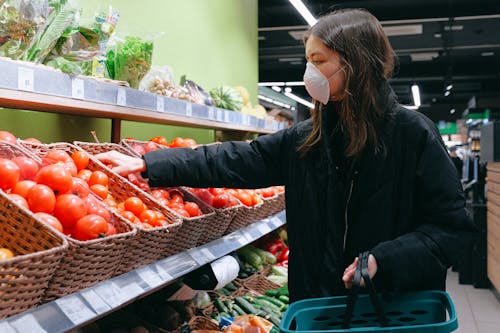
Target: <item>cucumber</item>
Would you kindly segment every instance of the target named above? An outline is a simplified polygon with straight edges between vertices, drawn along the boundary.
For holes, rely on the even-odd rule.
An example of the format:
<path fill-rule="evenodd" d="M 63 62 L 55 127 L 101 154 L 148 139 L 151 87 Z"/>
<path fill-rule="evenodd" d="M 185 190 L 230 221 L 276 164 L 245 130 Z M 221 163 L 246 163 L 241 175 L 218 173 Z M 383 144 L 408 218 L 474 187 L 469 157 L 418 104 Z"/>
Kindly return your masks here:
<path fill-rule="evenodd" d="M 269 296 L 274 297 L 278 296 L 278 289 L 273 289 L 275 290 L 267 290 L 265 291 L 265 295 Z"/>
<path fill-rule="evenodd" d="M 262 317 L 268 320 L 272 323 L 277 327 L 279 327 L 280 323 L 280 317 L 276 316 L 272 311 L 264 309 L 260 310 L 265 314 Z"/>
<path fill-rule="evenodd" d="M 214 304 L 217 309 L 218 309 L 219 313 L 224 313 L 222 312 L 229 313 L 229 311 L 228 309 L 219 298 L 217 298 L 214 300 Z"/>
<path fill-rule="evenodd" d="M 283 296 L 281 295 L 288 296 L 289 298 L 289 293 L 288 286 L 283 286 L 278 289 L 278 296 Z"/>
<path fill-rule="evenodd" d="M 278 297 L 279 300 L 286 304 L 289 304 L 289 297 L 285 295 L 282 295 Z"/>
<path fill-rule="evenodd" d="M 238 255 L 239 255 L 243 258 L 245 262 L 256 268 L 260 267 L 264 264 L 261 257 L 258 254 L 251 250 L 247 247 L 244 247 L 237 250 Z"/>
<path fill-rule="evenodd" d="M 223 303 L 229 311 L 230 312 L 232 312 L 233 308 L 233 303 L 229 300 L 224 300 Z"/>
<path fill-rule="evenodd" d="M 228 313 L 226 312 L 221 312 L 220 315 L 220 317 L 229 318 L 232 316 Z"/>
<path fill-rule="evenodd" d="M 286 304 L 279 300 L 279 299 L 267 296 L 259 296 L 258 299 L 265 300 L 276 305 L 279 308 L 281 312 L 286 305 Z"/>
<path fill-rule="evenodd" d="M 264 262 L 272 265 L 276 264 L 277 260 L 275 256 L 271 253 L 267 251 L 265 251 L 259 248 L 253 247 L 251 247 L 251 251 L 252 250 L 259 255 Z"/>
<path fill-rule="evenodd" d="M 235 297 L 235 301 L 237 305 L 239 305 L 244 312 L 248 314 L 250 314 L 257 315 L 259 311 L 256 310 L 254 306 L 245 299 L 242 297 Z"/>
<path fill-rule="evenodd" d="M 233 304 L 233 310 L 234 310 L 240 315 L 246 315 L 245 311 L 243 311 L 243 309 L 239 306 L 237 304 Z"/>
<path fill-rule="evenodd" d="M 237 288 L 232 282 L 228 282 L 230 283 L 226 284 L 226 286 L 224 286 L 225 289 L 231 292 L 233 292 L 237 290 Z"/>
<path fill-rule="evenodd" d="M 281 308 L 272 303 L 266 300 L 262 299 L 256 299 L 255 302 L 256 303 L 260 304 L 263 308 L 266 308 L 270 310 L 277 315 L 281 315 Z"/>
<path fill-rule="evenodd" d="M 247 278 L 248 278 L 249 274 L 248 276 L 248 273 L 242 270 L 240 270 L 240 272 L 238 274 L 238 278 L 242 279 Z"/>
<path fill-rule="evenodd" d="M 238 317 L 240 314 L 235 310 L 231 310 L 231 311 L 230 313 L 233 318 L 236 317 Z"/>

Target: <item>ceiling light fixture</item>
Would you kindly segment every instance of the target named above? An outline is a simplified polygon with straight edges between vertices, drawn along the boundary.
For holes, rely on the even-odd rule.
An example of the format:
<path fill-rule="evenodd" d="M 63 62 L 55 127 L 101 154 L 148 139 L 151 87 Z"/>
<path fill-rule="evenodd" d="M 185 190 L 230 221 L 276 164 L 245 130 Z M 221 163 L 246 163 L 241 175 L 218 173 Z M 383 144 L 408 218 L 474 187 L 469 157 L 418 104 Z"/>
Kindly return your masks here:
<path fill-rule="evenodd" d="M 420 107 L 421 103 L 420 94 L 419 86 L 415 84 L 411 86 L 411 89 L 413 97 L 414 104 L 416 107 Z"/>
<path fill-rule="evenodd" d="M 288 86 L 303 86 L 305 85 L 303 81 L 291 81 L 289 82 L 285 82 L 285 85 Z"/>
<path fill-rule="evenodd" d="M 484 57 L 489 56 L 493 56 L 494 54 L 494 52 L 490 52 L 492 51 L 488 52 L 481 52 L 481 56 L 486 56 Z"/>
<path fill-rule="evenodd" d="M 452 86 L 454 85 L 450 84 L 446 86 L 446 90 L 450 90 L 454 87 Z"/>
<path fill-rule="evenodd" d="M 448 89 L 446 92 L 445 90 L 444 96 L 446 97 L 450 95 L 451 93 Z"/>
<path fill-rule="evenodd" d="M 284 86 L 285 84 L 285 82 L 260 82 L 259 81 L 258 86 Z"/>
<path fill-rule="evenodd" d="M 292 88 L 288 87 L 286 87 L 284 91 L 286 92 L 284 93 L 291 93 L 292 92 Z"/>
<path fill-rule="evenodd" d="M 404 107 L 411 110 L 418 110 L 419 107 L 415 105 L 401 105 Z"/>
<path fill-rule="evenodd" d="M 450 111 L 450 114 L 454 114 L 456 111 L 455 107 L 454 109 L 453 107 Z"/>
<path fill-rule="evenodd" d="M 289 0 L 290 2 L 301 15 L 306 21 L 310 26 L 313 26 L 317 21 L 306 6 L 304 4 L 301 0 Z"/>
<path fill-rule="evenodd" d="M 290 98 L 301 104 L 302 104 L 312 109 L 314 108 L 314 104 L 313 104 L 308 101 L 301 98 L 290 92 L 285 92 L 285 95 Z"/>
<path fill-rule="evenodd" d="M 275 91 L 277 92 L 281 92 L 282 89 L 280 87 L 276 86 L 272 86 L 271 88 Z"/>

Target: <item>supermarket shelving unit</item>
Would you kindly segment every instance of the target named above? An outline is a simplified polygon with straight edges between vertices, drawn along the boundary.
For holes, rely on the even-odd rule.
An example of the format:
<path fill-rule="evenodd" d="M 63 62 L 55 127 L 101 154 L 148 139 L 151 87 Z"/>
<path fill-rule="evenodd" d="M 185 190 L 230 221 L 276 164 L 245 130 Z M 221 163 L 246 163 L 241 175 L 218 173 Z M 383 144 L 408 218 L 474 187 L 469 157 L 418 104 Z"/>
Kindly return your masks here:
<path fill-rule="evenodd" d="M 237 112 L 181 101 L 80 76 L 73 76 L 32 64 L 0 59 L 0 107 L 112 119 L 112 142 L 120 142 L 121 120 L 126 120 L 228 131 L 250 132 L 260 134 L 272 133 L 285 127 L 284 123 L 264 120 Z M 250 243 L 286 223 L 284 210 L 274 216 L 264 219 L 207 244 L 171 256 L 77 292 L 0 321 L 0 332 L 5 333 L 27 332 L 38 333 L 66 332 L 86 325 L 162 288 L 178 278 L 245 245 Z"/>

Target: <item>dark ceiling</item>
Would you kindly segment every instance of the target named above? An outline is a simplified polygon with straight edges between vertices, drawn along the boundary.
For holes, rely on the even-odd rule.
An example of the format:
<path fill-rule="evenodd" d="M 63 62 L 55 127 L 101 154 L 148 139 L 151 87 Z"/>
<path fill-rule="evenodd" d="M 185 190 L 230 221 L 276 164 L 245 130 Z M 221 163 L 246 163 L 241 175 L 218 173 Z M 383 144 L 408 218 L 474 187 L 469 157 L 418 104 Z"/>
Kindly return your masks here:
<path fill-rule="evenodd" d="M 452 120 L 458 118 L 467 107 L 468 101 L 474 96 L 479 106 L 492 107 L 500 107 L 500 0 L 383 0 L 335 1 L 313 0 L 302 0 L 316 18 L 335 9 L 344 8 L 365 8 L 375 15 L 382 23 L 399 60 L 399 65 L 390 81 L 402 104 L 413 105 L 410 86 L 415 82 L 420 88 L 422 104 L 420 111 L 425 113 L 435 120 Z M 288 0 L 259 0 L 259 82 L 301 81 L 305 67 L 304 51 L 301 36 L 308 26 L 306 22 L 295 9 Z M 294 93 L 303 98 L 310 99 L 303 87 L 292 87 Z M 445 96 L 446 88 L 451 82 L 453 86 L 449 95 Z M 453 108 L 456 112 L 450 113 Z"/>

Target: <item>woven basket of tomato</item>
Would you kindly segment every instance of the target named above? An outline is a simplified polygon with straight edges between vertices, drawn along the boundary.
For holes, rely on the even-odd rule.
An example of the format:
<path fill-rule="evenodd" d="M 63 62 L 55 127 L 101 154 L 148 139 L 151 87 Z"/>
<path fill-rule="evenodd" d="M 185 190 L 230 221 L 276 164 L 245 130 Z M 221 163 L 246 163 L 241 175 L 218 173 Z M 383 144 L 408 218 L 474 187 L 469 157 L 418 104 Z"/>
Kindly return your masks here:
<path fill-rule="evenodd" d="M 24 178 L 34 176 L 39 167 L 38 160 L 20 147 L 0 141 L 0 319 L 26 310 L 36 306 L 42 301 L 46 292 L 49 282 L 58 268 L 62 258 L 66 253 L 68 244 L 64 236 L 42 222 L 32 213 L 27 208 L 27 200 L 19 194 L 22 190 L 26 190 L 26 185 L 16 186 Z"/>
<path fill-rule="evenodd" d="M 256 215 L 257 220 L 260 220 L 266 218 L 283 210 L 285 207 L 284 186 L 271 186 L 273 187 L 264 188 L 255 190 L 258 195 L 262 198 L 263 203 Z"/>
<path fill-rule="evenodd" d="M 191 248 L 199 244 L 200 237 L 207 229 L 210 230 L 216 222 L 216 215 L 212 207 L 211 207 L 192 194 L 181 188 L 159 188 L 151 189 L 147 183 L 147 180 L 143 179 L 140 173 L 134 173 L 126 176 L 127 180 L 152 196 L 160 204 L 182 220 L 182 225 L 181 230 L 177 233 L 176 240 L 163 252 L 163 256 L 171 255 L 179 252 L 185 249 Z M 91 154 L 95 154 L 115 150 L 136 157 L 136 153 L 132 154 L 123 146 L 110 143 L 97 143 L 75 142 L 75 145 L 83 149 Z"/>
<path fill-rule="evenodd" d="M 126 146 L 114 143 L 100 143 L 92 142 L 74 141 L 73 144 L 89 153 L 89 154 L 93 155 L 110 151 L 114 150 L 119 152 L 125 154 L 136 157 L 141 157 L 138 153 L 131 149 L 126 147 Z"/>
<path fill-rule="evenodd" d="M 104 205 L 136 232 L 129 243 L 121 259 L 117 261 L 119 265 L 111 275 L 117 275 L 134 269 L 140 266 L 145 265 L 160 259 L 167 248 L 174 246 L 176 232 L 181 228 L 181 221 L 168 210 L 163 207 L 147 194 L 108 168 L 77 146 L 67 143 L 56 143 L 47 145 L 26 144 L 26 145 L 45 160 L 56 152 L 61 155 L 71 156 L 86 155 L 87 163 L 82 163 L 78 168 L 78 177 L 84 180 L 93 195 L 97 196 Z"/>
<path fill-rule="evenodd" d="M 204 244 L 211 241 L 219 238 L 224 235 L 225 232 L 234 219 L 242 205 L 239 201 L 227 193 L 226 189 L 220 188 L 196 188 L 184 187 L 185 190 L 193 194 L 207 204 L 214 208 L 216 214 L 215 218 L 211 224 L 208 224 L 198 241 L 198 245 Z"/>
<path fill-rule="evenodd" d="M 230 224 L 224 234 L 228 234 L 245 227 L 256 221 L 260 220 L 262 215 L 260 211 L 263 205 L 263 199 L 259 196 L 255 190 L 243 189 L 228 189 L 228 193 L 237 199 L 242 204 L 236 215 L 233 220 Z"/>
<path fill-rule="evenodd" d="M 132 150 L 134 152 L 139 156 L 141 156 L 150 151 L 152 151 L 160 149 L 164 149 L 168 148 L 168 146 L 160 144 L 154 141 L 149 140 L 149 141 L 138 140 L 132 139 L 128 138 L 130 139 L 122 139 L 119 143 L 128 149 L 128 150 Z"/>

